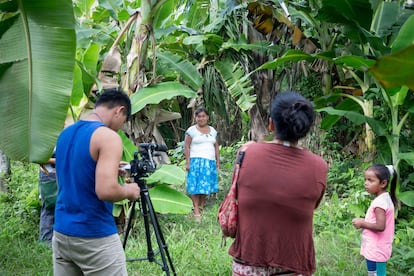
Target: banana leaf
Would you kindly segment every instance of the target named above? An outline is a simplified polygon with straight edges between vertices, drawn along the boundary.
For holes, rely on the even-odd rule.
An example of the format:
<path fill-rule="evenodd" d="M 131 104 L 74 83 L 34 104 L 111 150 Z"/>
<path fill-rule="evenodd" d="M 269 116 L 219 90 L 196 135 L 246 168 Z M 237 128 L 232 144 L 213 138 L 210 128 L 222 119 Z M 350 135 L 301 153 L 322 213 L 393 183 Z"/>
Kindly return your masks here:
<path fill-rule="evenodd" d="M 197 96 L 195 92 L 188 87 L 180 83 L 176 82 L 163 82 L 158 84 L 142 88 L 138 92 L 131 95 L 132 114 L 136 113 L 143 109 L 147 104 L 157 104 L 166 99 L 170 99 L 176 96 L 183 96 L 187 98 L 194 98 Z"/>
<path fill-rule="evenodd" d="M 160 183 L 174 185 L 181 185 L 185 182 L 186 176 L 186 174 L 184 170 L 179 167 L 175 165 L 164 164 L 146 179 L 148 184 L 156 183 Z"/>
<path fill-rule="evenodd" d="M 71 94 L 73 73 L 74 69 L 76 44 L 75 29 L 72 1 L 66 0 L 57 1 L 53 0 L 42 0 L 28 1 L 1 1 L 0 6 L 0 50 L 0 148 L 10 159 L 41 163 L 45 162 L 52 153 L 57 137 L 64 125 Z"/>
<path fill-rule="evenodd" d="M 203 79 L 196 67 L 192 63 L 187 60 L 184 60 L 179 56 L 166 51 L 157 52 L 157 57 L 161 63 L 165 64 L 171 70 L 178 72 L 181 78 L 194 90 L 198 90 L 201 86 L 203 82 Z"/>
<path fill-rule="evenodd" d="M 164 214 L 170 213 L 179 214 L 186 214 L 191 212 L 193 206 L 190 198 L 182 193 L 177 191 L 165 184 L 163 185 L 158 185 L 150 189 L 149 190 L 149 194 L 154 207 L 155 211 Z"/>
<path fill-rule="evenodd" d="M 412 77 L 412 73 L 414 69 L 414 45 L 410 45 L 412 46 L 407 47 L 400 51 L 393 54 L 384 56 L 380 59 L 377 62 L 370 70 L 373 74 L 380 82 L 384 87 L 389 88 L 399 87 L 403 85 L 408 87 L 413 90 L 414 88 L 414 78 Z"/>
<path fill-rule="evenodd" d="M 376 135 L 381 136 L 387 136 L 387 131 L 386 133 L 387 128 L 385 124 L 383 122 L 376 120 L 357 112 L 350 110 L 341 110 L 330 107 L 325 107 L 327 108 L 321 108 L 316 110 L 319 112 L 326 112 L 331 115 L 342 116 L 346 117 L 348 119 L 353 123 L 357 125 L 363 124 L 364 123 L 368 123 L 373 130 Z"/>
<path fill-rule="evenodd" d="M 413 207 L 414 207 L 414 191 L 404 191 L 406 192 L 401 192 L 398 196 L 401 201 L 408 206 Z"/>

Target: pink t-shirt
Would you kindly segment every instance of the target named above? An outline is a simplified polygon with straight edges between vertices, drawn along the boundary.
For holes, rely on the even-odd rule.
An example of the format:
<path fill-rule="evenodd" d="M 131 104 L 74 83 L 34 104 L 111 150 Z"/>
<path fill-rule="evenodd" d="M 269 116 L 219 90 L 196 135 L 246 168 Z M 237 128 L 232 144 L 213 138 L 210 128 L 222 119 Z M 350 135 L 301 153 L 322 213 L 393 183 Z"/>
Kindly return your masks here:
<path fill-rule="evenodd" d="M 360 251 L 361 255 L 365 257 L 366 259 L 377 262 L 386 262 L 390 258 L 392 251 L 392 245 L 394 237 L 394 229 L 395 225 L 394 220 L 394 206 L 388 191 L 376 197 L 372 202 L 367 212 L 365 217 L 365 221 L 372 223 L 376 223 L 375 209 L 380 208 L 385 211 L 386 219 L 386 223 L 384 231 L 380 232 L 376 232 L 368 229 L 363 229 L 362 234 L 361 250 Z"/>

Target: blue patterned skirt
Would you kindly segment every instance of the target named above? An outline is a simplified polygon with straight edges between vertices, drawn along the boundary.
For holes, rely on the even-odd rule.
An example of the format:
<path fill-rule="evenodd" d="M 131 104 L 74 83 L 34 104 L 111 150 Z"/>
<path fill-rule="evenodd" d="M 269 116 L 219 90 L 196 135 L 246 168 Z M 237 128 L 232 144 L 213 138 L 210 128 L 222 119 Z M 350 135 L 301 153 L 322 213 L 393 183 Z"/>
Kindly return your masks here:
<path fill-rule="evenodd" d="M 189 195 L 196 194 L 209 194 L 218 192 L 218 180 L 216 162 L 217 161 L 213 160 L 202 158 L 190 158 L 190 169 L 187 174 L 187 191 Z"/>

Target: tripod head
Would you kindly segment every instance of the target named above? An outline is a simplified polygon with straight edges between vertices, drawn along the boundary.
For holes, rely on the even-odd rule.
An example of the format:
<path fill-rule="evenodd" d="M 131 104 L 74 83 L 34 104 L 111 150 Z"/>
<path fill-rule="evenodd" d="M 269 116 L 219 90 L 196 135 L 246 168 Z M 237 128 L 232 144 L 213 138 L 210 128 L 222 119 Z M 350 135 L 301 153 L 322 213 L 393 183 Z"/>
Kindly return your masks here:
<path fill-rule="evenodd" d="M 169 149 L 164 145 L 153 143 L 140 143 L 139 146 L 139 150 L 134 153 L 134 159 L 130 161 L 131 171 L 131 176 L 134 177 L 135 182 L 139 185 L 141 189 L 144 188 L 145 185 L 142 178 L 148 176 L 149 173 L 153 173 L 156 169 L 156 164 L 154 161 L 153 157 L 158 155 L 154 151 L 161 151 L 165 152 Z M 141 156 L 141 159 L 138 157 Z"/>

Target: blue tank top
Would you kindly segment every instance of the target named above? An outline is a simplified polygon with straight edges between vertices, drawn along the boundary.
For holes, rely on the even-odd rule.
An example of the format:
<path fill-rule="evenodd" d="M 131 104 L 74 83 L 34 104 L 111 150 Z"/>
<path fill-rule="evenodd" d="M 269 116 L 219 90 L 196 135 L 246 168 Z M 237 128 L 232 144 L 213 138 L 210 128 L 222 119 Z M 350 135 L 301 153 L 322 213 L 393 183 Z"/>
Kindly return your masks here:
<path fill-rule="evenodd" d="M 112 213 L 113 204 L 111 202 L 101 201 L 97 196 L 95 190 L 95 175 L 96 161 L 91 157 L 89 148 L 91 137 L 95 130 L 100 127 L 105 126 L 103 123 L 95 121 L 83 121 L 81 120 L 63 130 L 57 141 L 56 148 L 56 170 L 58 182 L 58 194 L 55 209 L 55 217 L 54 230 L 63 234 L 71 236 L 90 238 L 98 238 L 108 236 L 117 233 L 116 225 Z"/>

